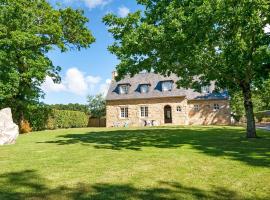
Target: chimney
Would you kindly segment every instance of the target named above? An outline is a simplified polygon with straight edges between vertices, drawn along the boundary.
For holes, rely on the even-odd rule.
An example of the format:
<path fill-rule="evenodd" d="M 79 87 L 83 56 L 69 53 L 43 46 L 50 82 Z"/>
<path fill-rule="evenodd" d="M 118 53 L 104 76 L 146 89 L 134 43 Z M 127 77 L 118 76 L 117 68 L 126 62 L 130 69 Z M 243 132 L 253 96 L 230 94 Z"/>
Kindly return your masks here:
<path fill-rule="evenodd" d="M 112 81 L 114 81 L 118 74 L 117 75 L 117 71 L 113 71 L 112 74 Z"/>

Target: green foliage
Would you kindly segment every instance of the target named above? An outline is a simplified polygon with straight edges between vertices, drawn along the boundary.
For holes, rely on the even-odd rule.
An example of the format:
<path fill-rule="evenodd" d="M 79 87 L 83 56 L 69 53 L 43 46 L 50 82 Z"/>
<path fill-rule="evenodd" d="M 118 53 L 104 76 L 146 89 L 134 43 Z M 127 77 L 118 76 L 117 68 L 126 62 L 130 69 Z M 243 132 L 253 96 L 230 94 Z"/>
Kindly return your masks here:
<path fill-rule="evenodd" d="M 52 77 L 55 82 L 59 82 L 60 78 L 58 74 L 61 68 L 53 64 L 51 60 L 47 57 L 47 53 L 54 48 L 59 48 L 62 52 L 74 49 L 88 48 L 90 44 L 94 42 L 94 38 L 86 26 L 88 19 L 83 16 L 83 11 L 70 8 L 57 9 L 52 7 L 46 0 L 1 0 L 0 3 L 0 108 L 9 106 L 13 107 L 14 113 L 20 113 L 15 117 L 22 118 L 28 111 L 28 106 L 37 103 L 43 95 L 40 87 L 46 76 Z"/>
<path fill-rule="evenodd" d="M 104 96 L 101 94 L 99 94 L 95 96 L 88 96 L 88 103 L 91 117 L 93 117 L 100 118 L 105 116 L 106 114 L 106 102 Z"/>
<path fill-rule="evenodd" d="M 261 122 L 265 123 L 269 123 L 270 121 L 270 117 L 265 117 L 263 118 L 262 118 Z"/>
<path fill-rule="evenodd" d="M 255 113 L 255 115 L 258 121 L 261 122 L 270 118 L 270 110 L 268 111 L 263 111 Z"/>
<path fill-rule="evenodd" d="M 138 12 L 129 14 L 126 18 L 120 18 L 113 14 L 106 15 L 103 19 L 116 41 L 108 49 L 119 58 L 120 63 L 117 67 L 118 75 L 118 79 L 128 74 L 133 75 L 143 70 L 152 71 L 166 75 L 172 73 L 182 77 L 178 82 L 178 86 L 191 87 L 199 90 L 200 86 L 207 85 L 212 81 L 216 81 L 216 86 L 221 89 L 226 88 L 231 93 L 241 91 L 244 98 L 244 105 L 248 123 L 247 129 L 248 137 L 256 137 L 253 109 L 251 97 L 251 87 L 259 87 L 263 81 L 268 77 L 270 68 L 270 33 L 265 33 L 264 29 L 270 22 L 270 7 L 269 0 L 239 0 L 235 1 L 229 0 L 201 0 L 197 1 L 189 0 L 182 1 L 176 0 L 137 0 L 137 2 L 145 6 L 144 13 Z M 201 77 L 195 80 L 194 77 Z"/>
<path fill-rule="evenodd" d="M 88 123 L 89 116 L 83 112 L 75 111 L 61 110 L 57 110 L 53 109 L 48 120 L 47 128 L 49 129 L 66 128 L 77 128 L 86 127 Z"/>
<path fill-rule="evenodd" d="M 24 117 L 30 122 L 31 127 L 33 130 L 34 131 L 39 131 L 44 130 L 47 128 L 48 120 L 51 114 L 52 110 L 50 107 L 50 106 L 43 104 L 38 104 L 36 105 L 31 105 L 27 107 L 28 112 L 26 113 Z"/>
<path fill-rule="evenodd" d="M 74 104 L 70 103 L 68 104 L 59 104 L 49 105 L 50 108 L 58 110 L 64 110 L 79 111 L 83 112 L 87 114 L 91 114 L 90 113 L 88 105 L 84 105 L 76 103 Z"/>
<path fill-rule="evenodd" d="M 261 111 L 266 110 L 270 110 L 270 79 L 266 79 L 260 87 L 252 90 L 252 99 L 254 107 L 254 110 L 256 118 L 260 121 L 264 116 Z M 245 116 L 245 109 L 243 103 L 243 96 L 240 92 L 236 92 L 232 94 L 231 93 L 231 97 L 230 101 L 231 109 L 234 117 L 238 122 L 241 117 Z"/>

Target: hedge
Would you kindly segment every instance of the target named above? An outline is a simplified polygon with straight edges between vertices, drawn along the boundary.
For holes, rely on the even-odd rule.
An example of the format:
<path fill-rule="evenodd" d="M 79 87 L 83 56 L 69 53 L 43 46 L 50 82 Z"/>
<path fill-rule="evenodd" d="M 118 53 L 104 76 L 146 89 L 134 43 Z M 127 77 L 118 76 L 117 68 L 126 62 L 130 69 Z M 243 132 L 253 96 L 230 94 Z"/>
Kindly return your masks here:
<path fill-rule="evenodd" d="M 88 116 L 88 115 L 83 112 L 78 111 L 60 110 L 55 110 L 55 109 L 51 111 L 48 121 L 47 125 L 47 129 L 67 128 L 74 128 L 87 127 L 89 117 Z"/>
<path fill-rule="evenodd" d="M 263 119 L 264 118 L 270 118 L 270 111 L 263 111 L 255 113 L 256 120 L 257 119 L 260 123 Z"/>

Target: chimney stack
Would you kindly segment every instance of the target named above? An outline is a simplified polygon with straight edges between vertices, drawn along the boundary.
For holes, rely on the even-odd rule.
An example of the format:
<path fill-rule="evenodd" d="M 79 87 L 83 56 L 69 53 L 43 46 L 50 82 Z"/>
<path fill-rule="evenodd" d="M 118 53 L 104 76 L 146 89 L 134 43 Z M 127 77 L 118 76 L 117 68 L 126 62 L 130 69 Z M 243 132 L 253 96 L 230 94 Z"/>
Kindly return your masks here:
<path fill-rule="evenodd" d="M 112 73 L 112 81 L 114 81 L 118 74 L 117 75 L 117 71 L 114 70 Z"/>

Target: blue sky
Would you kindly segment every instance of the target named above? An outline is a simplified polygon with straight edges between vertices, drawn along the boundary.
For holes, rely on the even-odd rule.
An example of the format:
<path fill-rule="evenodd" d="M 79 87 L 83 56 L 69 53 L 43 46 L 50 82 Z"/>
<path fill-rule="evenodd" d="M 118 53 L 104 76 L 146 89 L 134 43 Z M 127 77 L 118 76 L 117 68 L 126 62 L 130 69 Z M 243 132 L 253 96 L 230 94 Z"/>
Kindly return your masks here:
<path fill-rule="evenodd" d="M 107 30 L 107 27 L 101 22 L 104 15 L 110 12 L 114 13 L 122 17 L 126 16 L 129 12 L 133 12 L 143 8 L 139 5 L 137 5 L 136 0 L 50 0 L 51 4 L 55 5 L 56 2 L 61 3 L 62 6 L 70 6 L 74 8 L 80 8 L 85 11 L 85 15 L 90 21 L 87 25 L 92 32 L 96 39 L 96 41 L 89 49 L 78 51 L 71 51 L 64 53 L 60 53 L 57 49 L 49 53 L 49 57 L 53 62 L 54 64 L 62 67 L 61 75 L 62 79 L 62 84 L 54 84 L 48 76 L 42 87 L 46 95 L 43 101 L 48 104 L 65 103 L 86 103 L 86 96 L 90 94 L 91 95 L 99 93 L 106 93 L 111 77 L 112 72 L 118 63 L 118 61 L 116 57 L 108 52 L 107 47 L 113 42 L 113 38 Z"/>

